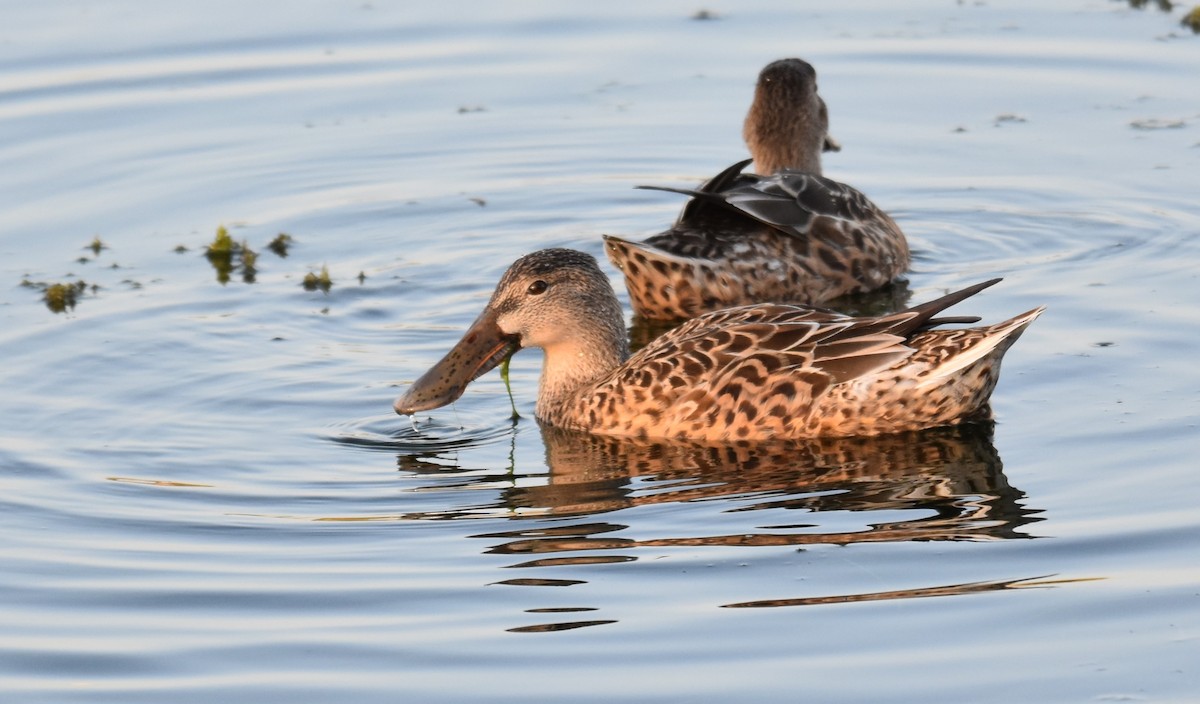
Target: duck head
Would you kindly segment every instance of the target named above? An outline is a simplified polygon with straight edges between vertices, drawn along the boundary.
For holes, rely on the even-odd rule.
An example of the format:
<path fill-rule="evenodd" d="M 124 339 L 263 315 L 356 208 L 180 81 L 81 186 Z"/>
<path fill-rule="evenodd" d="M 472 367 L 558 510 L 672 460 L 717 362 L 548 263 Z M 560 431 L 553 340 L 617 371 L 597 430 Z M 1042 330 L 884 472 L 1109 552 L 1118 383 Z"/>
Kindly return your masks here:
<path fill-rule="evenodd" d="M 754 98 L 744 124 L 743 135 L 759 173 L 767 175 L 786 169 L 821 174 L 821 151 L 839 151 L 841 146 L 828 133 L 828 110 L 817 90 L 816 71 L 810 64 L 800 58 L 787 58 L 772 62 L 761 71 L 756 86 Z"/>
<path fill-rule="evenodd" d="M 445 356 L 415 382 L 394 403 L 395 412 L 406 415 L 447 405 L 458 399 L 470 382 L 491 370 L 522 347 L 541 347 L 546 353 L 539 389 L 539 409 L 620 364 L 629 355 L 622 312 L 609 281 L 591 255 L 568 249 L 546 249 L 519 258 L 504 274 L 486 307 L 457 344 Z"/>

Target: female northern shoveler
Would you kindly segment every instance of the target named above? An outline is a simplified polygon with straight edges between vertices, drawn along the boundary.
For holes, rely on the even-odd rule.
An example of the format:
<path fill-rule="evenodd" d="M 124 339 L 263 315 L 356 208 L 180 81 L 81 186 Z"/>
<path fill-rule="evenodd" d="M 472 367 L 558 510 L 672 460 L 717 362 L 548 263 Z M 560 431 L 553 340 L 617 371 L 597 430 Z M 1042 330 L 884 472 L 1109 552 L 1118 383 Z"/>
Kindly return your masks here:
<path fill-rule="evenodd" d="M 840 148 L 828 135 L 826 106 L 817 93 L 815 69 L 801 59 L 776 60 L 761 71 L 752 105 L 745 122 L 744 136 L 761 176 L 741 173 L 751 159 L 732 165 L 696 190 L 650 187 L 693 196 L 671 229 L 639 243 L 605 235 L 607 257 L 624 273 L 634 311 L 644 318 L 670 320 L 690 317 L 706 311 L 758 302 L 821 303 L 843 295 L 880 288 L 907 270 L 911 258 L 905 236 L 893 220 L 856 189 L 821 176 L 820 151 Z"/>
<path fill-rule="evenodd" d="M 942 310 L 999 281 L 995 279 L 897 313 L 874 318 L 856 318 L 803 306 L 761 304 L 708 313 L 662 335 L 630 358 L 620 306 L 607 278 L 590 255 L 567 249 L 547 249 L 520 258 L 503 275 L 489 303 L 458 344 L 394 403 L 396 412 L 409 415 L 451 403 L 461 396 L 467 384 L 522 347 L 542 347 L 545 354 L 535 414 L 545 424 L 611 435 L 688 438 L 707 441 L 750 440 L 891 433 L 990 417 L 988 399 L 997 382 L 1002 355 L 1043 308 L 1038 308 L 1001 323 L 985 327 L 935 330 L 942 323 L 976 323 L 979 318 L 935 317 Z"/>

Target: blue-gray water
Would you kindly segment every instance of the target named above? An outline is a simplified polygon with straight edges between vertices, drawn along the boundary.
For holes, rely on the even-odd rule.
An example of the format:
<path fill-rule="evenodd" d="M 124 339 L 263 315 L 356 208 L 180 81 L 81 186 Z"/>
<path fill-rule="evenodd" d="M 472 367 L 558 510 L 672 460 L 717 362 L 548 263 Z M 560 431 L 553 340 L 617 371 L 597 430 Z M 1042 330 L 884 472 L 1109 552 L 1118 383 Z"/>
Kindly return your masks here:
<path fill-rule="evenodd" d="M 1200 370 L 1200 205 L 1200 39 L 1178 25 L 1180 14 L 1108 0 L 802 3 L 413 3 L 355 2 L 0 2 L 0 700 L 30 702 L 614 701 L 1194 701 L 1200 698 Z M 757 72 L 767 61 L 797 54 L 815 63 L 842 152 L 826 156 L 826 173 L 861 188 L 906 229 L 917 255 L 908 283 L 914 302 L 995 275 L 1006 279 L 957 310 L 993 321 L 1044 303 L 1049 309 L 1010 351 L 997 393 L 995 437 L 956 431 L 739 455 L 598 441 L 540 431 L 531 418 L 539 355 L 518 355 L 513 374 L 522 420 L 513 428 L 499 377 L 481 378 L 454 407 L 420 416 L 420 435 L 389 410 L 392 399 L 456 340 L 513 258 L 542 246 L 571 246 L 601 255 L 600 234 L 650 235 L 672 221 L 680 200 L 634 184 L 694 184 L 745 155 L 739 130 Z M 202 252 L 222 224 L 259 253 L 256 282 L 221 282 Z M 93 283 L 69 312 L 51 313 L 34 283 Z M 300 285 L 325 265 L 334 283 L 327 294 Z M 266 247 L 280 231 L 295 239 L 286 259 Z"/>

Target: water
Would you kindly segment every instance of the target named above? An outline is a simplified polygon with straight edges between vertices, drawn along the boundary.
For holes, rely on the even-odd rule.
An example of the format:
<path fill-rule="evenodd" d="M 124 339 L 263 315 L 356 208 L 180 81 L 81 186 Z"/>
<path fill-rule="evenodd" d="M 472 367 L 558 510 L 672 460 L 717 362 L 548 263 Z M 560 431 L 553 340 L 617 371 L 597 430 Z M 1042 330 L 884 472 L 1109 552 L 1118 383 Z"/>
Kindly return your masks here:
<path fill-rule="evenodd" d="M 374 1 L 363 3 L 4 3 L 0 37 L 0 527 L 0 693 L 20 702 L 431 701 L 566 699 L 581 701 L 1194 701 L 1200 694 L 1200 613 L 1197 336 L 1200 116 L 1195 80 L 1200 48 L 1173 13 L 1108 1 L 712 6 L 717 20 L 692 20 L 700 5 L 609 2 L 596 7 L 460 3 L 454 9 Z M 539 355 L 523 352 L 512 369 L 522 419 L 514 425 L 497 375 L 481 378 L 454 407 L 419 416 L 418 432 L 390 412 L 390 401 L 459 337 L 512 259 L 539 246 L 571 246 L 601 255 L 600 234 L 652 234 L 672 219 L 681 202 L 633 184 L 694 184 L 744 155 L 739 126 L 759 67 L 789 54 L 815 63 L 842 153 L 826 157 L 827 173 L 860 187 L 904 226 L 917 254 L 905 293 L 915 302 L 994 275 L 1006 277 L 959 312 L 996 320 L 1043 303 L 1050 307 L 1010 352 L 995 400 L 997 427 L 734 453 L 605 441 L 540 429 L 531 418 Z M 235 272 L 223 286 L 203 252 L 221 224 L 260 254 L 254 284 Z M 89 286 L 71 310 L 53 314 L 30 284 L 83 281 Z M 325 266 L 334 282 L 327 294 L 300 285 Z M 295 238 L 285 259 L 266 249 L 280 231 Z"/>

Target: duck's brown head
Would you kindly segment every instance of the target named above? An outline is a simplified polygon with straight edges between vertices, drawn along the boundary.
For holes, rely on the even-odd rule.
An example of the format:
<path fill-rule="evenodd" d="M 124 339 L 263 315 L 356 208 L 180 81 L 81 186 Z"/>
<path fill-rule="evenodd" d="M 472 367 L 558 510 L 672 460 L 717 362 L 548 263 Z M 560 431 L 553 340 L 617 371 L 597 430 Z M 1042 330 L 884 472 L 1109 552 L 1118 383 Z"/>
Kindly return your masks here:
<path fill-rule="evenodd" d="M 765 175 L 788 169 L 821 174 L 821 151 L 837 151 L 841 147 L 828 133 L 828 110 L 817 90 L 816 70 L 807 62 L 798 58 L 787 58 L 772 62 L 760 72 L 753 101 L 744 123 L 743 136 L 754 159 L 756 171 Z"/>
<path fill-rule="evenodd" d="M 547 353 L 541 385 L 544 393 L 548 383 L 561 386 L 566 378 L 575 378 L 597 366 L 613 367 L 627 355 L 622 311 L 607 279 L 592 256 L 569 249 L 546 249 L 519 258 L 504 274 L 486 307 L 457 344 L 442 359 L 410 386 L 394 404 L 395 412 L 406 415 L 447 405 L 458 399 L 470 382 L 499 365 L 504 359 L 523 347 L 540 347 Z"/>

